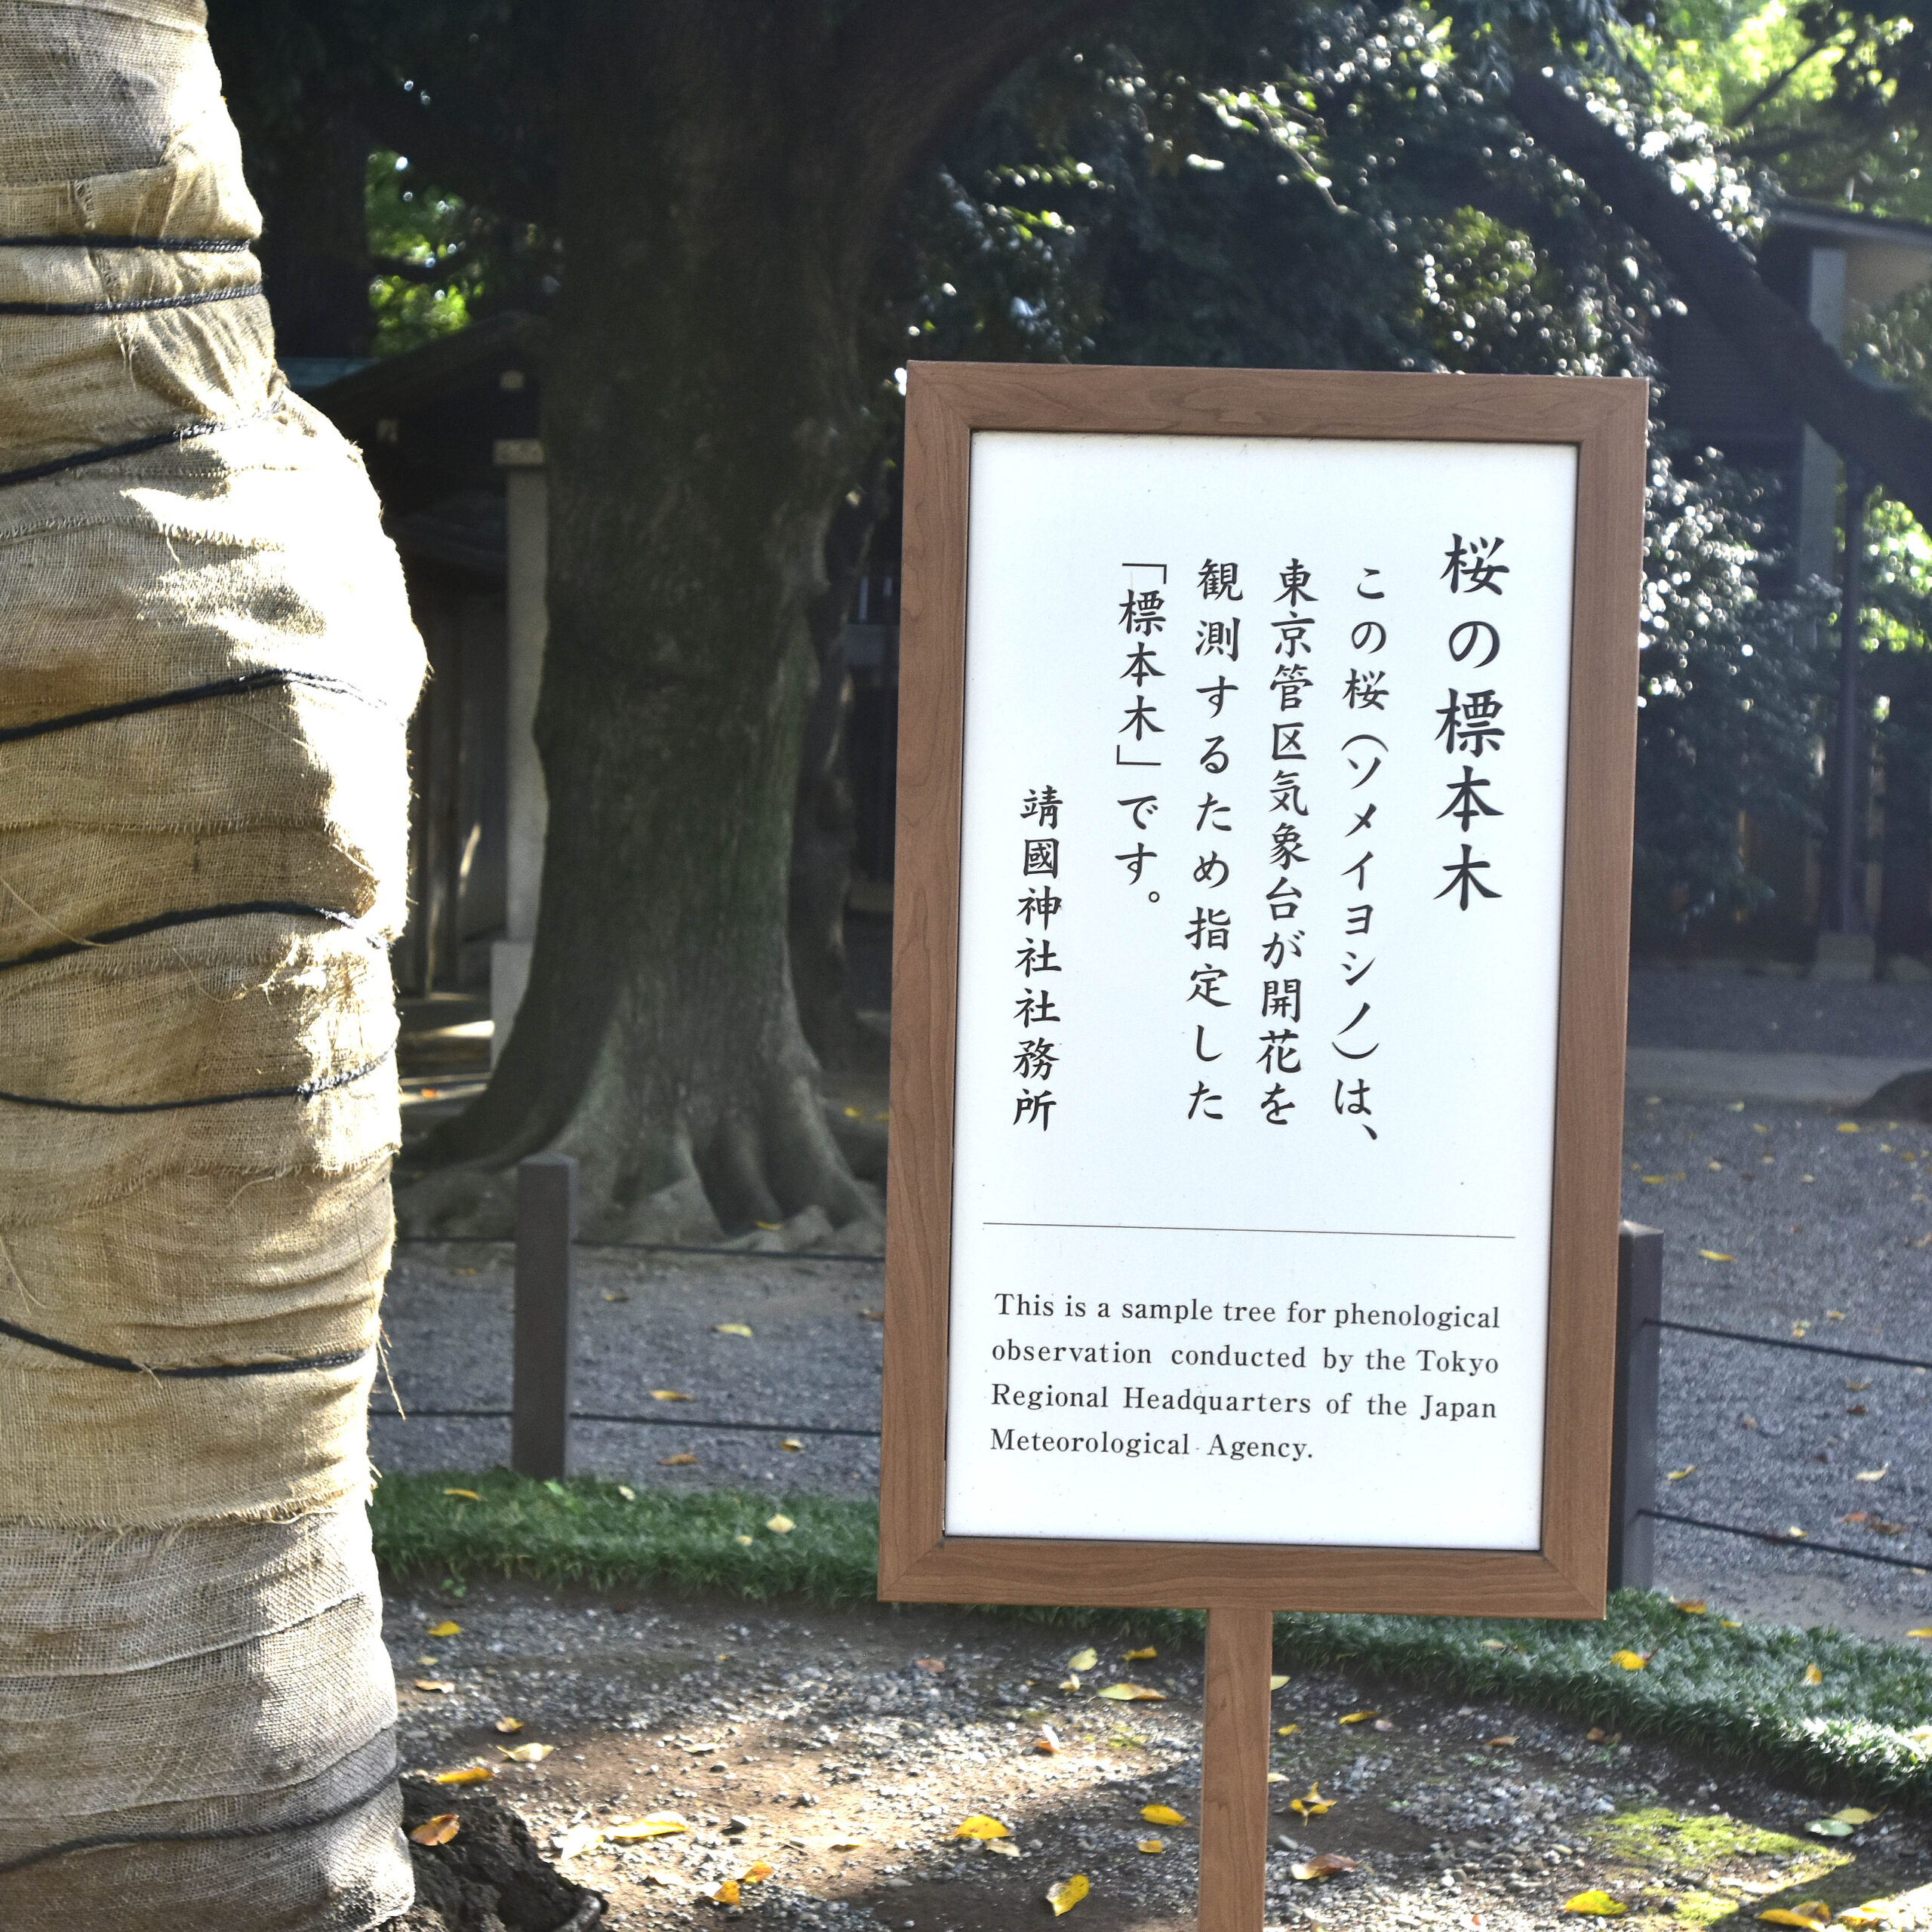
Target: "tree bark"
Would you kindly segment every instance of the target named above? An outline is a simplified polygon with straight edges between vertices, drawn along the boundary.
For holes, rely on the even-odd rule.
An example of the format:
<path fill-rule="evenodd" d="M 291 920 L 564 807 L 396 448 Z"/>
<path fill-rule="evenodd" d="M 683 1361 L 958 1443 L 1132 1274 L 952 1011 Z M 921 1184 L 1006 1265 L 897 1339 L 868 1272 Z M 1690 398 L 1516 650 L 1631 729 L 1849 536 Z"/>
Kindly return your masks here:
<path fill-rule="evenodd" d="M 1575 174 L 1653 248 L 1687 300 L 1698 308 L 1786 407 L 1844 455 L 1857 458 L 1929 529 L 1932 529 L 1932 425 L 1905 405 L 1859 381 L 1810 322 L 1763 283 L 1749 254 L 1710 213 L 1675 192 L 1667 178 L 1558 82 L 1537 73 L 1518 72 L 1509 88 L 1509 104 L 1524 128 Z"/>

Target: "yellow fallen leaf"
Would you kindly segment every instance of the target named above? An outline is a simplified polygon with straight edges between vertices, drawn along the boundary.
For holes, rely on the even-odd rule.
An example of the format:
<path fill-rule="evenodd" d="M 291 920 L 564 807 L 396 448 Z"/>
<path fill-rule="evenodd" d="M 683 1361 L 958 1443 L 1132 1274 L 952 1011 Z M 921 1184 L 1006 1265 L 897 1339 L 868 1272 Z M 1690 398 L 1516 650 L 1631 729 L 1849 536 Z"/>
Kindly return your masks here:
<path fill-rule="evenodd" d="M 1837 1131 L 1842 1134 L 1857 1134 L 1861 1131 L 1860 1125 L 1854 1122 L 1841 1122 L 1838 1124 Z"/>
<path fill-rule="evenodd" d="M 1505 1651 L 1509 1647 L 1506 1642 L 1500 1640 L 1482 1640 L 1481 1647 L 1487 1650 L 1499 1651 Z"/>
<path fill-rule="evenodd" d="M 426 1693 L 452 1693 L 457 1687 L 451 1681 L 419 1678 L 414 1681 L 414 1688 Z"/>
<path fill-rule="evenodd" d="M 1823 1671 L 1815 1663 L 1807 1666 L 1804 1675 L 1804 1681 L 1809 1685 L 1821 1684 L 1824 1680 Z"/>
<path fill-rule="evenodd" d="M 499 1733 L 513 1734 L 524 1728 L 523 1721 L 513 1717 L 504 1716 L 496 1721 L 494 1727 Z"/>
<path fill-rule="evenodd" d="M 1094 1669 L 1098 1663 L 1097 1652 L 1091 1647 L 1083 1647 L 1068 1660 L 1068 1669 L 1073 1672 L 1084 1672 Z"/>
<path fill-rule="evenodd" d="M 1714 1263 L 1730 1263 L 1734 1261 L 1736 1257 L 1730 1254 L 1701 1249 L 1699 1252 L 1701 1257 Z"/>
<path fill-rule="evenodd" d="M 441 1638 L 460 1634 L 462 1626 L 455 1622 L 446 1620 L 429 1628 L 426 1634 L 432 1638 Z"/>
<path fill-rule="evenodd" d="M 501 1754 L 509 1761 L 521 1763 L 539 1763 L 555 1751 L 555 1746 L 538 1743 L 531 1743 L 512 1748 L 497 1747 Z"/>
<path fill-rule="evenodd" d="M 683 1452 L 660 1460 L 660 1466 L 693 1466 L 697 1463 L 699 1459 L 694 1453 Z"/>
<path fill-rule="evenodd" d="M 626 1501 L 635 1501 L 636 1498 L 636 1491 L 624 1484 L 617 1484 L 615 1487 L 619 1495 Z"/>
<path fill-rule="evenodd" d="M 1688 1615 L 1701 1615 L 1707 1614 L 1709 1607 L 1706 1600 L 1696 1598 L 1673 1601 L 1673 1606 L 1683 1614 Z"/>
<path fill-rule="evenodd" d="M 408 1834 L 413 1842 L 427 1847 L 432 1847 L 448 1843 L 457 1835 L 460 1828 L 460 1820 L 456 1814 L 443 1814 L 432 1817 Z"/>
<path fill-rule="evenodd" d="M 1164 1804 L 1153 1804 L 1143 1807 L 1140 1814 L 1144 1820 L 1150 1823 L 1171 1827 L 1186 1826 L 1188 1822 L 1185 1817 L 1174 1808 Z"/>
<path fill-rule="evenodd" d="M 1826 1316 L 1828 1320 L 1842 1321 L 1847 1319 L 1846 1313 L 1843 1311 L 1828 1309 L 1826 1312 Z"/>
<path fill-rule="evenodd" d="M 1374 1709 L 1362 1709 L 1340 1716 L 1337 1720 L 1338 1724 L 1351 1725 L 1371 1720 L 1380 1714 Z"/>
<path fill-rule="evenodd" d="M 1297 1734 L 1300 1727 L 1296 1723 L 1291 1723 L 1278 1727 L 1275 1733 L 1278 1737 L 1287 1737 Z"/>
<path fill-rule="evenodd" d="M 1143 1854 L 1158 1854 L 1164 1852 L 1165 1848 L 1164 1841 L 1156 1836 L 1137 1841 L 1137 1850 Z"/>
<path fill-rule="evenodd" d="M 1922 1640 L 1932 1639 L 1932 1626 L 1911 1629 L 1905 1633 L 1908 1638 Z"/>
<path fill-rule="evenodd" d="M 1158 1654 L 1156 1647 L 1150 1645 L 1131 1650 L 1123 1654 L 1124 1660 L 1131 1662 L 1155 1660 Z"/>
<path fill-rule="evenodd" d="M 1882 1479 L 1889 1471 L 1888 1463 L 1877 1469 L 1856 1472 L 1854 1479 L 1867 1483 L 1875 1483 Z"/>
<path fill-rule="evenodd" d="M 580 1824 L 569 1828 L 555 1841 L 555 1854 L 559 1862 L 567 1861 L 580 1855 L 603 1841 L 604 1833 L 599 1828 L 587 1824 Z"/>
<path fill-rule="evenodd" d="M 827 1848 L 834 1853 L 848 1853 L 860 1848 L 860 1841 L 848 1840 L 833 1841 Z"/>
<path fill-rule="evenodd" d="M 1045 1725 L 1033 1740 L 1032 1748 L 1037 1753 L 1045 1755 L 1057 1755 L 1061 1748 L 1057 1734 L 1051 1725 Z"/>
<path fill-rule="evenodd" d="M 1287 1808 L 1298 1815 L 1306 1817 L 1321 1817 L 1334 1807 L 1336 1801 L 1323 1798 L 1319 1792 L 1318 1783 L 1312 1783 L 1304 1798 L 1291 1800 Z"/>
<path fill-rule="evenodd" d="M 472 1490 L 453 1487 L 445 1489 L 442 1493 L 445 1496 L 471 1500 L 481 1500 L 480 1494 Z"/>
<path fill-rule="evenodd" d="M 952 1838 L 986 1841 L 1006 1838 L 1011 1836 L 1010 1830 L 1003 1823 L 989 1815 L 976 1814 L 967 1816 L 950 1835 Z"/>
<path fill-rule="evenodd" d="M 1567 1913 L 1601 1916 L 1617 1916 L 1624 1915 L 1629 1909 L 1601 1889 L 1593 1889 L 1579 1893 L 1564 1902 L 1562 1909 Z"/>
<path fill-rule="evenodd" d="M 1064 1915 L 1088 1896 L 1091 1888 L 1089 1881 L 1084 1875 L 1075 1874 L 1066 1879 L 1057 1882 L 1048 1888 L 1044 1897 L 1056 1917 Z"/>
<path fill-rule="evenodd" d="M 1649 1185 L 1661 1185 L 1666 1183 L 1668 1177 L 1660 1175 L 1647 1175 L 1641 1177 L 1644 1183 Z"/>
<path fill-rule="evenodd" d="M 714 1332 L 748 1339 L 753 1339 L 753 1331 L 747 1324 L 737 1322 L 730 1322 L 715 1325 Z"/>
<path fill-rule="evenodd" d="M 1798 1540 L 1805 1540 L 1809 1533 L 1801 1526 L 1792 1525 L 1788 1527 L 1786 1534 L 1792 1538 Z"/>
<path fill-rule="evenodd" d="M 734 1879 L 724 1880 L 711 1896 L 715 1902 L 728 1905 L 738 1905 L 741 1898 L 740 1882 Z"/>
<path fill-rule="evenodd" d="M 1719 1621 L 1721 1627 L 1731 1629 L 1740 1629 L 1743 1627 L 1741 1621 L 1725 1618 L 1720 1618 Z"/>
<path fill-rule="evenodd" d="M 1648 1658 L 1644 1655 L 1625 1648 L 1613 1654 L 1611 1660 L 1624 1670 L 1633 1672 L 1647 1668 Z"/>
<path fill-rule="evenodd" d="M 604 1834 L 612 1843 L 629 1844 L 691 1832 L 692 1827 L 681 1815 L 674 1812 L 657 1812 L 621 1822 L 604 1828 Z"/>
<path fill-rule="evenodd" d="M 1078 1673 L 1070 1673 L 1066 1678 L 1060 1681 L 1057 1687 L 1060 1690 L 1068 1692 L 1076 1691 L 1081 1688 L 1081 1681 Z"/>
<path fill-rule="evenodd" d="M 1850 1806 L 1843 1808 L 1831 1815 L 1840 1821 L 1856 1826 L 1873 1822 L 1881 1814 L 1861 1807 Z"/>
<path fill-rule="evenodd" d="M 1881 1899 L 1851 1906 L 1840 1914 L 1836 1922 L 1841 1927 L 1852 1928 L 1852 1932 L 1867 1932 L 1868 1927 L 1875 1932 L 1893 1924 L 1895 1916 L 1890 1901 Z"/>
<path fill-rule="evenodd" d="M 1017 1858 L 1022 1856 L 1019 1847 L 1010 1842 L 994 1841 L 986 1842 L 985 1847 L 986 1852 L 1004 1857 Z"/>
<path fill-rule="evenodd" d="M 782 1440 L 780 1446 L 783 1451 L 792 1453 L 802 1453 L 804 1444 L 796 1438 L 787 1438 Z"/>
<path fill-rule="evenodd" d="M 696 1399 L 690 1394 L 670 1389 L 651 1390 L 652 1398 L 658 1402 L 688 1402 Z"/>
<path fill-rule="evenodd" d="M 1826 1901 L 1814 1900 L 1792 1908 L 1774 1907 L 1756 1915 L 1758 1921 L 1773 1924 L 1808 1928 L 1810 1932 L 1831 1923 L 1831 1910 Z"/>
<path fill-rule="evenodd" d="M 1111 1685 L 1097 1693 L 1098 1697 L 1115 1701 L 1168 1701 L 1168 1694 L 1149 1687 L 1122 1682 Z"/>
<path fill-rule="evenodd" d="M 1288 1675 L 1272 1675 L 1269 1681 L 1271 1692 L 1283 1687 L 1291 1681 Z"/>
<path fill-rule="evenodd" d="M 1336 1853 L 1321 1853 L 1309 1860 L 1291 1866 L 1291 1875 L 1299 1881 L 1318 1882 L 1357 1869 L 1357 1860 Z"/>
<path fill-rule="evenodd" d="M 775 1514 L 766 1521 L 764 1526 L 771 1534 L 781 1535 L 789 1534 L 795 1526 L 793 1520 L 781 1514 Z"/>
<path fill-rule="evenodd" d="M 460 1786 L 488 1781 L 494 1777 L 494 1767 L 484 1764 L 476 1764 L 460 1769 L 435 1774 L 433 1781 L 446 1785 Z"/>
<path fill-rule="evenodd" d="M 740 1884 L 751 1884 L 761 1882 L 773 1875 L 775 1868 L 764 1860 L 757 1860 L 740 1875 Z"/>

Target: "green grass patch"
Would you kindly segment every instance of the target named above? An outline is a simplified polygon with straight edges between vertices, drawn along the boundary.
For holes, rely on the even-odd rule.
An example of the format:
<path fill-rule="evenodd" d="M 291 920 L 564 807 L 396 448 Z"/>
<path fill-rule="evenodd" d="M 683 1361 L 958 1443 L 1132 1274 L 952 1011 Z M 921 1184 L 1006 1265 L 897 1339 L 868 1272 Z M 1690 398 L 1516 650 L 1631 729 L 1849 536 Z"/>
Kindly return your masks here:
<path fill-rule="evenodd" d="M 1285 1659 L 1413 1679 L 1465 1697 L 1504 1697 L 1628 1734 L 1648 1734 L 1755 1763 L 1818 1786 L 1919 1802 L 1932 1801 L 1932 1660 L 1912 1650 L 1836 1634 L 1749 1625 L 1727 1629 L 1717 1616 L 1685 1616 L 1660 1595 L 1625 1592 L 1613 1598 L 1605 1623 L 1355 1615 L 1283 1615 L 1276 1620 L 1277 1651 Z M 756 1601 L 797 1596 L 832 1607 L 875 1600 L 876 1509 L 869 1502 L 796 1494 L 780 1497 L 727 1491 L 635 1491 L 599 1478 L 547 1484 L 498 1471 L 484 1475 L 388 1475 L 379 1484 L 371 1512 L 377 1559 L 391 1575 L 519 1576 L 552 1583 L 723 1591 Z M 1107 1627 L 1143 1641 L 1199 1643 L 1204 1626 L 1201 1612 L 1042 1607 L 998 1612 L 1051 1624 Z M 1645 1669 L 1626 1671 L 1611 1660 L 1620 1649 L 1647 1655 Z M 792 1520 L 789 1533 L 766 1527 L 775 1512 Z"/>

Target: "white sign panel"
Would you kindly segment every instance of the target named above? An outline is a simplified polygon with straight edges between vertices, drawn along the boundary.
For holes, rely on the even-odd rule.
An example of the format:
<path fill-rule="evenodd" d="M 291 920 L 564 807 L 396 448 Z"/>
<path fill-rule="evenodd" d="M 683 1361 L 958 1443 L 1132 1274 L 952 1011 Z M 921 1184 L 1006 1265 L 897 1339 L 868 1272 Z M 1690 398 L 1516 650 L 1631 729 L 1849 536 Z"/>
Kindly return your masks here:
<path fill-rule="evenodd" d="M 1577 454 L 1571 446 L 978 432 L 970 509 L 946 1529 L 950 1535 L 1535 1549 L 1539 1546 Z"/>

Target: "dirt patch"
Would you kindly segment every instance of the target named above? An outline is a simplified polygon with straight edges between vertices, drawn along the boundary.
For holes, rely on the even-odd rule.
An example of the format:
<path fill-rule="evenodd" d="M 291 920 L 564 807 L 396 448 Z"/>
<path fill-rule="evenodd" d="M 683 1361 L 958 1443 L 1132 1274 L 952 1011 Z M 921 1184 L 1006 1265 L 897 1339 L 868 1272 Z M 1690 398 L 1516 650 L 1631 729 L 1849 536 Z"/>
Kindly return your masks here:
<path fill-rule="evenodd" d="M 1069 1923 L 1096 1932 L 1181 1932 L 1194 1924 L 1201 1670 L 1198 1652 L 1127 1660 L 1132 1633 L 1066 1632 L 940 1611 L 752 1609 L 737 1601 L 666 1601 L 493 1585 L 401 1596 L 390 1606 L 409 1762 L 435 1770 L 482 1762 L 546 1849 L 581 1844 L 564 1869 L 608 1895 L 612 1927 L 715 1925 L 736 1917 L 819 1932 L 998 1932 L 1053 1921 L 1042 1898 L 1051 1883 L 1081 1872 L 1093 1889 Z M 1626 1927 L 1752 1921 L 1769 1907 L 1820 1897 L 1843 1906 L 1903 1894 L 1932 1879 L 1932 1835 L 1918 1817 L 1881 1816 L 1842 1841 L 1810 1835 L 1806 1826 L 1859 1794 L 1807 1795 L 1647 1742 L 1589 1737 L 1587 1725 L 1329 1672 L 1297 1672 L 1277 1694 L 1269 1924 L 1328 1927 L 1551 1928 L 1588 1922 L 1561 1911 L 1569 1897 L 1601 1886 L 1629 1907 Z M 593 1834 L 653 1811 L 677 1812 L 691 1830 L 625 1847 Z M 1355 1859 L 1356 1871 L 1324 1884 L 1296 1881 L 1291 1869 L 1320 1850 Z M 969 1813 L 990 1814 L 1010 1829 L 998 1850 L 950 1835 Z M 1123 1680 L 1162 1692 L 1164 1701 L 1120 1704 L 1095 1694 Z M 555 1747 L 542 1763 L 516 1764 L 503 1753 L 527 1741 Z M 1923 1901 L 1901 1903 L 1894 1927 L 1932 1926 Z M 1289 1808 L 1315 1785 L 1334 1807 L 1313 1816 Z M 1150 1824 L 1143 1810 L 1158 1804 L 1189 1822 Z M 447 1618 L 463 1630 L 434 1640 L 424 1633 Z M 417 1677 L 456 1687 L 418 1692 Z M 1091 1643 L 1094 1666 L 1069 1667 Z"/>
<path fill-rule="evenodd" d="M 602 1921 L 603 1901 L 598 1894 L 568 1879 L 546 1858 L 519 1815 L 488 1789 L 445 1786 L 420 1775 L 403 1779 L 404 1830 L 412 1835 L 438 1817 L 454 1817 L 457 1829 L 443 1843 L 412 1842 L 411 1847 L 417 1888 L 417 1902 L 409 1913 L 389 1922 L 383 1932 L 588 1932 Z"/>

